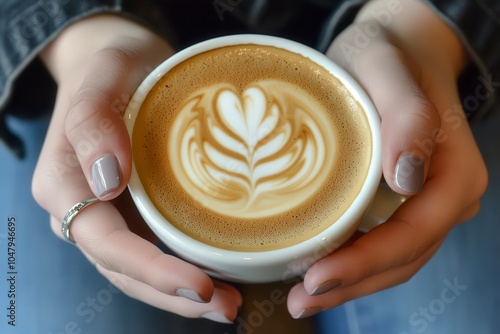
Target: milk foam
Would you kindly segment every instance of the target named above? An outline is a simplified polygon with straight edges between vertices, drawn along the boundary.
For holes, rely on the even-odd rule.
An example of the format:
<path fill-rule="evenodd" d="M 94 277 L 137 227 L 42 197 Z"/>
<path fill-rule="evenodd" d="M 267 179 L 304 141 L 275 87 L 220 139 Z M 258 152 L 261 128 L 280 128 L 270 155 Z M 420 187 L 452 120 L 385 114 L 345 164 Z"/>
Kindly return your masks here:
<path fill-rule="evenodd" d="M 325 116 L 324 107 L 314 101 L 308 93 L 287 82 L 275 80 L 262 80 L 245 89 L 241 95 L 230 84 L 220 84 L 194 92 L 182 107 L 174 122 L 168 139 L 171 168 L 184 189 L 199 198 L 209 198 L 210 209 L 233 217 L 254 218 L 279 214 L 295 207 L 315 193 L 323 183 L 332 167 L 335 156 L 335 142 L 333 126 Z M 327 156 L 327 147 L 331 154 Z"/>
<path fill-rule="evenodd" d="M 259 251 L 280 248 L 295 244 L 319 233 L 336 221 L 350 205 L 363 185 L 371 158 L 371 133 L 362 108 L 346 87 L 326 70 L 306 58 L 275 47 L 254 45 L 236 45 L 213 50 L 198 55 L 177 65 L 158 81 L 143 103 L 135 123 L 132 141 L 134 162 L 142 184 L 155 206 L 169 222 L 188 235 L 202 242 L 226 249 Z"/>

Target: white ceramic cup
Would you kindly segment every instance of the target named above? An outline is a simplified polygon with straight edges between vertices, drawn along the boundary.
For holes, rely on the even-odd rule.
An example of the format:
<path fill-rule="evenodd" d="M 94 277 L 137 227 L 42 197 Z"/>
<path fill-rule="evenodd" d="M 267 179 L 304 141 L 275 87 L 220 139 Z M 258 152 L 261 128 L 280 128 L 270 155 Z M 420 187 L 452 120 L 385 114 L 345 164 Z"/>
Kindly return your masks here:
<path fill-rule="evenodd" d="M 157 236 L 174 252 L 182 258 L 200 267 L 213 277 L 236 282 L 251 282 L 256 283 L 276 281 L 288 281 L 297 276 L 303 275 L 312 264 L 332 252 L 348 240 L 360 226 L 379 188 L 381 177 L 381 145 L 379 116 L 371 101 L 354 79 L 322 53 L 301 44 L 285 39 L 260 35 L 232 35 L 201 42 L 179 52 L 168 59 L 151 72 L 138 88 L 128 105 L 124 117 L 131 139 L 135 120 L 141 105 L 148 93 L 161 77 L 176 65 L 197 54 L 213 49 L 229 45 L 246 44 L 268 45 L 284 49 L 310 59 L 326 69 L 343 83 L 364 109 L 370 125 L 373 140 L 372 149 L 372 158 L 364 184 L 359 194 L 341 217 L 325 230 L 309 239 L 294 245 L 275 250 L 256 252 L 232 251 L 218 248 L 205 244 L 182 233 L 166 220 L 153 204 L 144 190 L 134 165 L 129 183 L 129 188 L 136 205 L 146 222 Z M 367 222 L 373 226 L 381 222 L 392 213 L 394 207 L 401 203 L 400 199 L 392 197 L 391 202 L 380 199 L 375 216 L 369 215 Z M 390 208 L 379 208 L 388 206 L 384 203 L 391 203 Z M 387 196 L 379 191 L 382 197 Z"/>

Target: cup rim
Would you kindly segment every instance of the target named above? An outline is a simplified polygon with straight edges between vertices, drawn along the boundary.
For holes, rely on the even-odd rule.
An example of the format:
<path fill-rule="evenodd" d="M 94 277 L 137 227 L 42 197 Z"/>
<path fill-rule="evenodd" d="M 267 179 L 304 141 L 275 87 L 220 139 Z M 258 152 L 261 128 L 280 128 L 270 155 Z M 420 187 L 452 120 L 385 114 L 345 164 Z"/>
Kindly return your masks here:
<path fill-rule="evenodd" d="M 382 172 L 381 156 L 380 120 L 376 110 L 370 99 L 359 84 L 342 68 L 322 53 L 310 47 L 294 41 L 274 36 L 251 34 L 236 34 L 209 39 L 186 48 L 176 53 L 155 68 L 143 81 L 136 90 L 128 104 L 124 114 L 124 118 L 131 144 L 134 125 L 140 106 L 157 81 L 171 69 L 186 59 L 203 52 L 226 46 L 244 44 L 253 44 L 277 47 L 303 56 L 323 67 L 343 83 L 355 99 L 364 109 L 372 135 L 372 157 L 364 183 L 355 199 L 343 214 L 337 220 L 324 230 L 310 238 L 296 244 L 274 250 L 254 251 L 243 251 L 229 250 L 206 244 L 188 236 L 180 231 L 165 218 L 156 208 L 147 195 L 138 175 L 133 157 L 131 175 L 128 188 L 138 209 L 146 222 L 155 233 L 161 233 L 160 239 L 175 251 L 176 245 L 188 244 L 191 257 L 198 262 L 210 261 L 222 263 L 226 265 L 236 264 L 241 265 L 242 261 L 258 266 L 292 260 L 311 253 L 323 242 L 328 241 L 330 236 L 352 228 L 354 217 L 368 208 L 379 184 Z"/>

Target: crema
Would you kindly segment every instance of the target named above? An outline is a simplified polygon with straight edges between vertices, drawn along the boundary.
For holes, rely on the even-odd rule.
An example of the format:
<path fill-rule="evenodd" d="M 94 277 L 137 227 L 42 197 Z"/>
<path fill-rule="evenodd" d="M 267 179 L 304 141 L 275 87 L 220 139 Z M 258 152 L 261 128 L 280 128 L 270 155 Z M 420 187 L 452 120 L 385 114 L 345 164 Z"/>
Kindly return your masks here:
<path fill-rule="evenodd" d="M 136 168 L 146 191 L 158 210 L 181 231 L 202 242 L 226 249 L 258 251 L 281 248 L 298 243 L 322 231 L 337 220 L 357 196 L 364 182 L 371 159 L 372 140 L 367 119 L 362 108 L 344 85 L 328 71 L 303 56 L 273 47 L 247 44 L 223 47 L 194 56 L 173 68 L 151 90 L 142 105 L 133 132 L 133 152 Z"/>

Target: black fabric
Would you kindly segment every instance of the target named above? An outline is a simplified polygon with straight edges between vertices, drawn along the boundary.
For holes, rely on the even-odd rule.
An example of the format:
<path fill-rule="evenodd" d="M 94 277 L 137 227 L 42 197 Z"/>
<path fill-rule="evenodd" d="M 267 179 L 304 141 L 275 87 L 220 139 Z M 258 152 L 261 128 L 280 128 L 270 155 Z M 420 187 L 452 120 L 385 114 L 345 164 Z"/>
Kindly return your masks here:
<path fill-rule="evenodd" d="M 459 80 L 459 84 L 464 110 L 470 120 L 482 119 L 490 109 L 492 105 L 500 100 L 500 43 L 500 1 L 496 0 L 427 0 L 450 26 L 457 32 L 470 56 L 470 64 L 463 72 Z"/>

